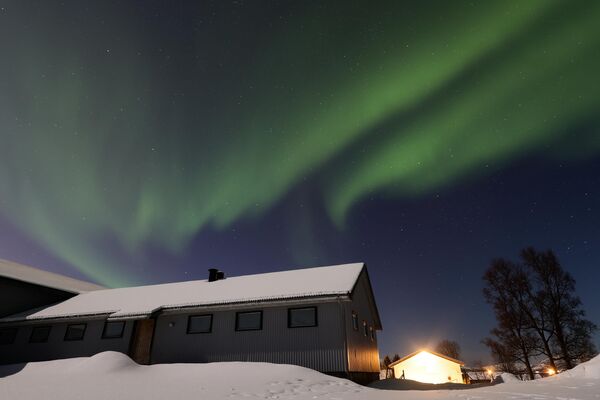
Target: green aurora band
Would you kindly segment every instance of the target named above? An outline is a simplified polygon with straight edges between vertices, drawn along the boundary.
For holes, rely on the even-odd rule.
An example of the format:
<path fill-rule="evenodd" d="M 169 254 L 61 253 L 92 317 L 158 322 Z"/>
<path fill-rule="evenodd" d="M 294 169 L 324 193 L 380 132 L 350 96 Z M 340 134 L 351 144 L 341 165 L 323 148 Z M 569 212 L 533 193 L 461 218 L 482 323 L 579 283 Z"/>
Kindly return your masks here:
<path fill-rule="evenodd" d="M 329 215 L 341 230 L 351 207 L 374 191 L 394 196 L 417 196 L 487 172 L 490 165 L 499 167 L 526 155 L 539 154 L 555 157 L 594 156 L 600 151 L 598 124 L 600 53 L 600 2 L 531 1 L 485 2 L 475 5 L 447 2 L 410 8 L 392 2 L 392 7 L 351 6 L 343 11 L 308 6 L 288 24 L 276 24 L 263 39 L 240 33 L 207 39 L 208 32 L 200 32 L 187 43 L 198 61 L 175 72 L 161 64 L 168 55 L 148 56 L 151 48 L 134 24 L 125 20 L 111 22 L 123 41 L 113 47 L 89 46 L 72 32 L 55 33 L 50 26 L 63 23 L 59 12 L 34 16 L 29 30 L 14 22 L 0 23 L 0 38 L 20 36 L 18 42 L 2 39 L 3 58 L 0 62 L 0 213 L 27 235 L 95 281 L 117 287 L 136 280 L 118 267 L 123 259 L 101 252 L 98 243 L 118 243 L 132 259 L 150 244 L 174 253 L 182 252 L 189 240 L 205 227 L 224 228 L 243 218 L 259 217 L 306 178 L 320 186 Z M 218 50 L 233 39 L 253 48 L 252 57 L 241 60 Z M 7 7 L 13 22 L 18 20 L 19 7 Z M 581 130 L 588 132 L 575 142 L 571 138 Z M 107 34 L 90 28 L 91 36 Z M 238 63 L 236 70 L 219 66 Z M 256 24 L 249 16 L 244 25 Z"/>

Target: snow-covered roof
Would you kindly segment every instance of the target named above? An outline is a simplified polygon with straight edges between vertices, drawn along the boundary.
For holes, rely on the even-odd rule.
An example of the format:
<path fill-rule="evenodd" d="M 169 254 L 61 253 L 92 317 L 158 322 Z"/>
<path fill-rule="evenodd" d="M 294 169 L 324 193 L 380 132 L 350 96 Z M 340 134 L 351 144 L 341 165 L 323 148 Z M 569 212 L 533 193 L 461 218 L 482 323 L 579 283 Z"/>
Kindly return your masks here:
<path fill-rule="evenodd" d="M 42 270 L 10 261 L 6 260 L 0 259 L 0 277 L 4 277 L 36 285 L 42 286 L 67 292 L 77 294 L 106 288 L 89 282 L 79 280 L 58 274 Z"/>
<path fill-rule="evenodd" d="M 100 290 L 81 294 L 55 305 L 44 308 L 2 318 L 0 322 L 63 318 L 78 316 L 105 315 L 112 319 L 144 317 L 162 309 L 170 309 L 184 307 L 225 305 L 229 304 L 299 299 L 309 297 L 332 296 L 345 296 L 350 295 L 364 266 L 362 263 L 340 265 L 292 270 L 287 271 L 232 277 L 212 282 L 202 280 L 134 287 Z"/>

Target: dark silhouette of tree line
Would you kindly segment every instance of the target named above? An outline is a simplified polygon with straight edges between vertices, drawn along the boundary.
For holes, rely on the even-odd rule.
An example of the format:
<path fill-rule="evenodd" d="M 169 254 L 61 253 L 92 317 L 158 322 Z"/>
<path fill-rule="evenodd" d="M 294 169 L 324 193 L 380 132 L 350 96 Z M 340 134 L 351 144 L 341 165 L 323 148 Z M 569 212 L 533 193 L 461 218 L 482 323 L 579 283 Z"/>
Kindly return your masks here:
<path fill-rule="evenodd" d="M 387 354 L 381 362 L 381 366 L 380 366 L 382 370 L 385 370 L 385 378 L 392 378 L 394 377 L 393 370 L 390 366 L 393 362 L 400 360 L 401 357 L 397 354 L 395 354 L 392 359 Z"/>
<path fill-rule="evenodd" d="M 461 354 L 461 348 L 459 344 L 455 341 L 446 339 L 439 341 L 434 350 L 434 351 L 441 354 L 459 361 Z"/>
<path fill-rule="evenodd" d="M 520 256 L 520 262 L 516 263 L 501 258 L 493 260 L 491 265 L 483 276 L 485 287 L 483 291 L 486 301 L 492 305 L 497 321 L 497 325 L 483 342 L 490 350 L 498 368 L 503 371 L 518 374 L 523 370 L 530 379 L 535 379 L 534 364 L 543 358 L 554 371 L 558 372 L 562 369 L 569 369 L 581 362 L 589 360 L 597 353 L 591 336 L 597 328 L 595 324 L 586 319 L 581 300 L 575 293 L 575 279 L 563 269 L 556 256 L 551 250 L 539 252 L 530 247 L 522 250 Z"/>

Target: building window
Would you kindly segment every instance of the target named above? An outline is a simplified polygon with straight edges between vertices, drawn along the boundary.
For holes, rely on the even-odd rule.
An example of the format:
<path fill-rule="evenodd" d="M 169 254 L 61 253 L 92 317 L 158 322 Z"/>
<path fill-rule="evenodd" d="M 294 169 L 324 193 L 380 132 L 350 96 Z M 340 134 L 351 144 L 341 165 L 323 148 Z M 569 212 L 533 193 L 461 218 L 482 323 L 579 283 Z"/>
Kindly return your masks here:
<path fill-rule="evenodd" d="M 358 319 L 358 315 L 354 312 L 352 312 L 352 324 L 353 330 L 358 331 L 359 327 Z"/>
<path fill-rule="evenodd" d="M 236 331 L 262 330 L 262 311 L 251 311 L 249 312 L 240 312 L 236 313 L 236 325 L 235 327 Z"/>
<path fill-rule="evenodd" d="M 288 309 L 288 328 L 306 327 L 317 327 L 317 307 L 305 307 L 303 308 L 292 308 Z"/>
<path fill-rule="evenodd" d="M 371 341 L 374 341 L 375 339 L 375 331 L 373 327 L 371 325 L 369 328 L 370 337 Z"/>
<path fill-rule="evenodd" d="M 213 314 L 207 314 L 205 315 L 201 315 L 189 316 L 188 321 L 187 332 L 188 334 L 203 333 L 210 333 L 212 330 L 212 322 Z"/>
<path fill-rule="evenodd" d="M 33 327 L 29 342 L 32 343 L 43 343 L 48 341 L 49 334 L 51 329 L 52 328 L 48 326 L 45 326 L 41 327 Z"/>
<path fill-rule="evenodd" d="M 123 321 L 106 321 L 104 327 L 102 335 L 102 339 L 122 338 L 124 332 L 125 322 Z"/>
<path fill-rule="evenodd" d="M 65 335 L 64 340 L 67 341 L 74 341 L 83 340 L 85 331 L 86 329 L 86 324 L 75 324 L 71 325 L 68 325 Z"/>
<path fill-rule="evenodd" d="M 366 338 L 368 335 L 368 326 L 366 322 L 367 321 L 363 321 L 363 333 Z"/>
<path fill-rule="evenodd" d="M 0 332 L 0 345 L 6 345 L 14 343 L 16 336 L 17 332 L 17 328 L 8 328 L 6 329 L 1 329 Z"/>

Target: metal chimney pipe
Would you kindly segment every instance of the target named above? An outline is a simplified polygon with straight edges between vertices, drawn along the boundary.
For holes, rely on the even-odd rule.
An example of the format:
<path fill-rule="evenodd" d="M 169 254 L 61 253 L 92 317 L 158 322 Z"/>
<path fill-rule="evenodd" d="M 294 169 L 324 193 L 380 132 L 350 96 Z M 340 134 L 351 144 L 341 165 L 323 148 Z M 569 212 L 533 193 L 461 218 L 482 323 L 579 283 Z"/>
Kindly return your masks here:
<path fill-rule="evenodd" d="M 209 273 L 208 282 L 213 282 L 217 280 L 218 280 L 218 275 L 217 277 L 218 271 L 219 270 L 215 268 L 212 268 L 208 269 Z"/>

